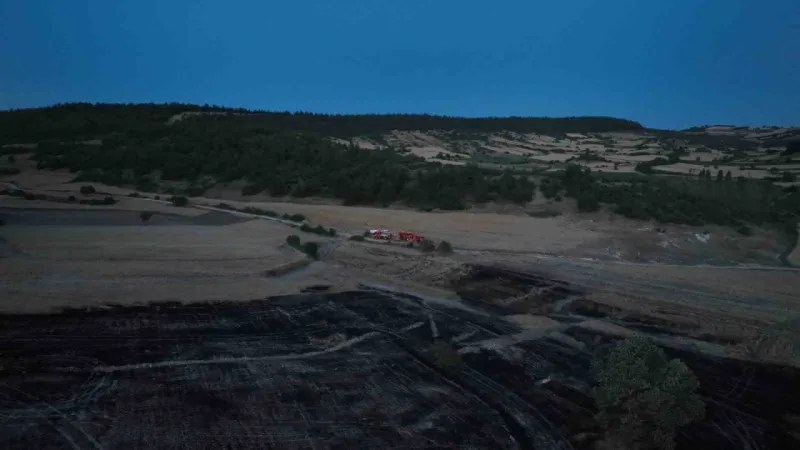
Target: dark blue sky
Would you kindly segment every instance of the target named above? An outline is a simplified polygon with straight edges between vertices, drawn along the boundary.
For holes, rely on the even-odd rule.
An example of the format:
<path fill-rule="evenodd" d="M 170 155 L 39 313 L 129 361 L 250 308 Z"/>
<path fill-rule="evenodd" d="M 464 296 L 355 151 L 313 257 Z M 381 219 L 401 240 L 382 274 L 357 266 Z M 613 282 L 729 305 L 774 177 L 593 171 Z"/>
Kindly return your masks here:
<path fill-rule="evenodd" d="M 527 0 L 252 0 L 0 0 L 0 108 L 16 108 L 72 101 L 125 102 L 174 101 L 269 109 L 351 113 L 374 112 L 421 112 L 473 116 L 498 115 L 610 115 L 637 120 L 651 127 L 678 128 L 702 124 L 800 125 L 800 0 L 573 0 L 551 1 Z"/>

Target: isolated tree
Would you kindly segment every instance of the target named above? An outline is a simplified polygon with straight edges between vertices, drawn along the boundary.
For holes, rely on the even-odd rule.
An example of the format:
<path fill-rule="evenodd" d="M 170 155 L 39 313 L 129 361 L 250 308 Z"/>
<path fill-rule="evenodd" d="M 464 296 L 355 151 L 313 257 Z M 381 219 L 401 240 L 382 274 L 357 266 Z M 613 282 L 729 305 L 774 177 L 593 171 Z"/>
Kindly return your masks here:
<path fill-rule="evenodd" d="M 428 239 L 423 239 L 420 243 L 420 249 L 424 252 L 431 252 L 435 250 L 436 248 L 435 244 L 432 241 Z"/>
<path fill-rule="evenodd" d="M 309 256 L 314 259 L 318 259 L 318 251 L 319 245 L 315 242 L 306 242 L 303 246 L 303 252 L 304 252 Z"/>
<path fill-rule="evenodd" d="M 720 169 L 717 174 L 716 180 L 719 182 L 723 181 L 724 179 L 724 174 L 723 170 Z"/>
<path fill-rule="evenodd" d="M 598 409 L 597 420 L 607 431 L 607 440 L 621 444 L 623 448 L 650 448 L 673 449 L 676 430 L 682 426 L 702 418 L 704 414 L 704 403 L 698 394 L 699 382 L 689 368 L 678 359 L 669 360 L 664 352 L 648 338 L 634 337 L 619 342 L 607 356 L 597 363 L 599 386 L 595 389 L 594 394 Z"/>
<path fill-rule="evenodd" d="M 730 170 L 728 170 L 725 176 L 725 181 L 728 182 L 732 181 L 732 174 Z"/>
<path fill-rule="evenodd" d="M 187 206 L 189 202 L 187 198 L 183 196 L 175 196 L 171 198 L 171 202 L 173 206 L 179 207 L 183 207 Z"/>
<path fill-rule="evenodd" d="M 298 248 L 300 247 L 300 240 L 299 236 L 295 235 L 289 235 L 286 239 L 287 244 L 293 247 Z"/>

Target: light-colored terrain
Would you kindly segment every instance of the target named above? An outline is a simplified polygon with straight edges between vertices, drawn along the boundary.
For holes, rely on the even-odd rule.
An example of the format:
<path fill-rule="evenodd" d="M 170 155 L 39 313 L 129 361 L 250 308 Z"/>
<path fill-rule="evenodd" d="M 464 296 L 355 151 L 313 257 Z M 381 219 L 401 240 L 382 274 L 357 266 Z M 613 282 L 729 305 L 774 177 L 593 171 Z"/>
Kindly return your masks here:
<path fill-rule="evenodd" d="M 782 146 L 770 144 L 775 139 L 800 136 L 797 128 L 758 128 L 715 126 L 702 131 L 687 134 L 739 138 L 752 143 L 752 149 L 738 154 L 734 159 L 722 161 L 732 155 L 735 149 L 726 147 L 724 142 L 713 144 L 693 143 L 687 140 L 660 137 L 647 131 L 596 133 L 569 133 L 560 137 L 509 132 L 460 135 L 456 133 L 444 131 L 395 131 L 385 135 L 379 141 L 363 138 L 335 141 L 373 150 L 407 149 L 410 153 L 430 161 L 459 165 L 469 163 L 513 166 L 519 164 L 547 171 L 557 170 L 569 162 L 583 165 L 597 172 L 631 173 L 635 171 L 636 164 L 660 157 L 667 157 L 674 148 L 681 147 L 687 151 L 679 163 L 655 167 L 659 173 L 686 175 L 699 173 L 702 169 L 731 171 L 732 176 L 758 179 L 775 175 L 767 171 L 773 167 L 780 171 L 800 172 L 800 158 L 795 158 L 796 164 L 786 164 L 786 158 L 781 156 Z M 606 160 L 601 162 L 572 160 L 587 151 Z M 518 158 L 516 163 L 505 163 L 503 159 L 509 156 Z M 707 163 L 718 163 L 708 167 Z"/>

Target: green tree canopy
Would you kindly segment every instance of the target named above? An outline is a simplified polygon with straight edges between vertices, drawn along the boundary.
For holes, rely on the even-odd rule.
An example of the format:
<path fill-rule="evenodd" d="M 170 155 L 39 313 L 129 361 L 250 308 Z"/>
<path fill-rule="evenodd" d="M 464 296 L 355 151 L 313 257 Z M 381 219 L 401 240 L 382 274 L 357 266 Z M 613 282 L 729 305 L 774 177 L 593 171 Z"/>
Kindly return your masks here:
<path fill-rule="evenodd" d="M 636 337 L 620 341 L 607 356 L 598 363 L 599 374 L 598 378 L 599 384 L 594 393 L 598 409 L 597 419 L 608 431 L 608 437 L 630 448 L 654 448 L 673 449 L 676 430 L 682 426 L 702 418 L 704 414 L 704 403 L 698 393 L 699 383 L 696 377 L 684 363 L 677 359 L 669 360 L 663 351 L 649 339 Z"/>

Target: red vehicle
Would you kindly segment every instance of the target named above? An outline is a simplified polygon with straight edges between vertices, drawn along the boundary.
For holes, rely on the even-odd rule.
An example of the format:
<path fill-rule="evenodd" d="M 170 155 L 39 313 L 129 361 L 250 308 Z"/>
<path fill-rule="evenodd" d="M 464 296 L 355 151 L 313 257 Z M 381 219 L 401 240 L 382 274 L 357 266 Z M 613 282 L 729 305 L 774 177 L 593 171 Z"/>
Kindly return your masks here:
<path fill-rule="evenodd" d="M 406 231 L 401 231 L 396 234 L 399 240 L 410 242 L 421 242 L 425 239 L 420 235 L 414 233 Z"/>

